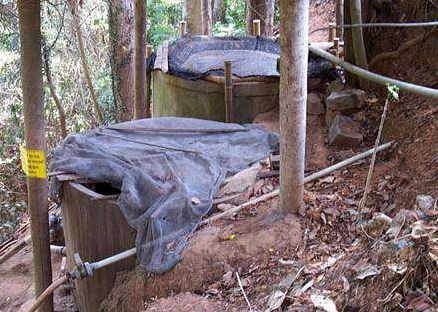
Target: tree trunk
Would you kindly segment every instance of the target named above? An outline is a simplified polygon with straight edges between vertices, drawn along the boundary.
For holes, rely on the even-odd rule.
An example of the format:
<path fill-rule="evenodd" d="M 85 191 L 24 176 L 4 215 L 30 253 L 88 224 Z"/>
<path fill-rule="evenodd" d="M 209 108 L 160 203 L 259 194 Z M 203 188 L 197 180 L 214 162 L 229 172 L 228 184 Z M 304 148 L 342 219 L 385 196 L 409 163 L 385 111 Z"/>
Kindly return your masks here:
<path fill-rule="evenodd" d="M 363 31 L 361 27 L 355 27 L 351 29 L 352 39 L 352 43 L 353 43 L 356 65 L 365 69 L 368 69 L 367 60 L 364 42 L 363 35 Z M 362 24 L 362 19 L 361 0 L 350 0 L 351 24 Z M 367 81 L 359 77 L 359 83 L 361 88 L 366 89 L 367 85 Z"/>
<path fill-rule="evenodd" d="M 80 57 L 86 81 L 92 100 L 94 108 L 98 118 L 100 124 L 104 123 L 103 115 L 99 107 L 97 98 L 92 81 L 90 72 L 86 58 L 85 47 L 84 42 L 83 44 L 83 39 L 80 20 L 78 16 L 76 0 L 69 0 L 69 4 L 71 11 L 73 19 L 75 31 L 77 36 L 80 55 Z"/>
<path fill-rule="evenodd" d="M 190 34 L 194 35 L 198 35 L 202 34 L 203 30 L 202 23 L 202 1 L 204 0 L 186 0 L 186 7 L 187 21 Z"/>
<path fill-rule="evenodd" d="M 356 62 L 352 38 L 352 28 L 344 28 L 344 55 L 345 61 L 352 64 L 356 64 Z M 352 0 L 344 0 L 344 24 L 351 24 L 351 15 L 350 6 Z M 346 83 L 353 87 L 359 87 L 358 77 L 348 72 L 345 72 Z"/>
<path fill-rule="evenodd" d="M 211 4 L 211 0 L 202 0 L 202 34 L 205 35 L 210 36 L 212 33 L 212 15 Z"/>
<path fill-rule="evenodd" d="M 225 18 L 226 8 L 226 0 L 212 0 L 213 5 L 212 12 L 213 24 L 219 21 L 220 22 L 224 22 Z"/>
<path fill-rule="evenodd" d="M 51 95 L 56 106 L 59 114 L 59 119 L 61 131 L 62 138 L 64 139 L 68 134 L 66 124 L 66 115 L 64 109 L 60 100 L 57 95 L 56 89 L 52 79 L 50 67 L 50 53 L 44 42 L 44 52 L 43 56 L 44 62 L 44 69 L 46 77 L 48 87 L 49 87 Z"/>
<path fill-rule="evenodd" d="M 253 35 L 253 20 L 258 19 L 261 21 L 261 36 L 273 36 L 274 13 L 275 5 L 275 0 L 247 0 L 247 9 L 246 16 L 247 32 L 249 35 Z"/>
<path fill-rule="evenodd" d="M 147 21 L 146 12 L 146 0 L 135 0 L 135 110 L 134 119 L 141 119 L 145 117 L 149 117 L 149 114 L 146 110 L 146 25 Z"/>
<path fill-rule="evenodd" d="M 114 104 L 117 111 L 118 120 L 124 121 L 132 119 L 134 108 L 134 64 L 133 60 L 134 54 L 134 14 L 133 1 L 129 0 L 108 0 L 108 18 L 110 34 L 110 57 L 112 84 L 114 100 Z"/>
<path fill-rule="evenodd" d="M 40 151 L 37 160 L 45 162 L 46 143 L 45 138 L 45 122 L 43 98 L 41 52 L 41 35 L 40 0 L 19 0 L 18 5 L 20 40 L 22 93 L 26 149 Z M 48 204 L 47 200 L 48 186 L 46 177 L 33 177 L 28 173 L 27 183 L 28 187 L 28 207 L 30 218 L 33 256 L 33 267 L 35 279 L 35 295 L 39 296 L 52 282 L 52 270 L 51 265 L 48 216 Z M 53 295 L 49 295 L 38 311 L 45 312 L 53 312 Z"/>
<path fill-rule="evenodd" d="M 187 21 L 190 34 L 195 35 L 211 35 L 212 31 L 212 19 L 211 0 L 186 0 Z"/>
<path fill-rule="evenodd" d="M 344 23 L 344 0 L 336 0 L 336 24 L 339 25 L 343 25 Z M 342 28 L 338 28 L 337 30 L 336 28 L 336 37 L 341 39 L 342 41 L 343 35 L 343 30 Z"/>
<path fill-rule="evenodd" d="M 280 59 L 280 134 L 280 211 L 284 214 L 291 212 L 297 212 L 303 204 L 303 187 L 305 159 L 306 117 L 307 83 L 308 49 L 309 0 L 280 0 Z"/>

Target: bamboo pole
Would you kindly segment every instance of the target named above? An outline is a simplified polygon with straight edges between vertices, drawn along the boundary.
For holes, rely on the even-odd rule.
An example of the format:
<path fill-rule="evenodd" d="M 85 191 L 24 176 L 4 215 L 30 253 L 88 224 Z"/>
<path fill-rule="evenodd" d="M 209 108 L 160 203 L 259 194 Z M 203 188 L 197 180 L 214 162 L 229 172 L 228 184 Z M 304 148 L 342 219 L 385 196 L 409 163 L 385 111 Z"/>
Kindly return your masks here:
<path fill-rule="evenodd" d="M 385 85 L 389 84 L 391 85 L 395 85 L 400 88 L 400 90 L 405 92 L 412 93 L 431 98 L 438 99 L 438 90 L 417 85 L 394 79 L 379 75 L 346 62 L 334 56 L 327 52 L 317 48 L 311 45 L 308 49 L 315 54 L 325 59 L 338 65 L 348 71 L 356 75 L 379 84 Z"/>
<path fill-rule="evenodd" d="M 261 34 L 261 21 L 258 19 L 254 20 L 253 21 L 253 36 L 260 36 Z"/>
<path fill-rule="evenodd" d="M 146 113 L 145 117 L 148 118 L 152 117 L 151 106 L 152 91 L 151 88 L 151 74 L 150 70 L 147 70 L 146 73 Z M 153 51 L 153 46 L 151 45 L 147 45 L 146 48 L 146 61 L 149 65 L 149 61 Z"/>
<path fill-rule="evenodd" d="M 44 163 L 46 147 L 45 134 L 45 122 L 43 96 L 42 74 L 41 39 L 41 19 L 40 14 L 41 6 L 40 0 L 19 0 L 18 5 L 20 42 L 22 91 L 25 137 L 25 144 L 30 153 L 25 152 L 25 156 L 37 156 L 36 159 L 29 157 L 28 162 L 40 166 L 37 174 L 33 171 L 27 170 L 28 200 L 28 207 L 30 218 L 33 253 L 33 265 L 35 284 L 35 293 L 38 297 L 52 282 L 52 271 L 50 253 L 48 210 L 48 186 Z M 47 296 L 40 310 L 42 312 L 53 312 L 53 296 Z"/>
<path fill-rule="evenodd" d="M 134 7 L 135 39 L 134 47 L 135 47 L 134 57 L 135 65 L 134 64 L 135 72 L 135 79 L 134 83 L 135 87 L 134 114 L 134 119 L 141 119 L 145 117 L 146 111 L 146 88 L 145 90 L 146 82 L 146 35 L 146 0 L 135 0 Z"/>
<path fill-rule="evenodd" d="M 308 183 L 325 176 L 333 172 L 364 158 L 371 156 L 374 153 L 375 149 L 373 148 L 352 157 L 341 162 L 305 177 L 303 181 L 304 184 Z M 201 225 L 207 224 L 211 222 L 222 218 L 226 216 L 231 214 L 236 213 L 244 208 L 251 206 L 277 196 L 278 196 L 281 190 L 277 189 L 276 190 L 251 200 L 236 207 L 230 209 L 222 213 L 217 214 L 201 222 Z M 385 150 L 392 146 L 395 141 L 391 141 L 382 145 L 377 148 L 377 152 Z"/>
<path fill-rule="evenodd" d="M 70 7 L 77 37 L 80 54 L 80 57 L 86 81 L 92 100 L 93 105 L 99 121 L 102 125 L 104 121 L 102 112 L 99 107 L 97 98 L 92 81 L 90 72 L 86 58 L 85 49 L 81 28 L 81 26 L 77 12 L 77 5 L 74 0 L 69 0 L 68 2 Z"/>
<path fill-rule="evenodd" d="M 183 37 L 185 35 L 187 27 L 187 22 L 185 21 L 180 21 L 179 26 L 179 37 Z"/>
<path fill-rule="evenodd" d="M 228 123 L 232 123 L 233 121 L 233 91 L 232 70 L 232 65 L 231 61 L 225 59 L 224 64 L 224 70 L 225 82 L 224 89 L 225 99 L 226 121 Z"/>

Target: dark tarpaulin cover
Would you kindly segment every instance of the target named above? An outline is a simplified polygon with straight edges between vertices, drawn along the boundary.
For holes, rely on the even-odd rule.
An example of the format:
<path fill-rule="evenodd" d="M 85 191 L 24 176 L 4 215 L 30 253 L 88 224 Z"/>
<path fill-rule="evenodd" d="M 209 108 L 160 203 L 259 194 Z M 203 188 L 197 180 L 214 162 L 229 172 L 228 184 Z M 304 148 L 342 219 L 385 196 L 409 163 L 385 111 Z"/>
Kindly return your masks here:
<path fill-rule="evenodd" d="M 259 37 L 248 36 L 244 37 L 221 37 L 193 36 L 187 35 L 170 43 L 168 47 L 168 65 L 169 73 L 175 76 L 186 79 L 199 79 L 205 76 L 214 74 L 215 75 L 223 76 L 223 61 L 227 59 L 232 61 L 232 68 L 233 74 L 241 78 L 250 77 L 274 77 L 279 78 L 279 73 L 277 69 L 277 60 L 280 55 L 280 47 L 277 39 L 259 36 Z M 333 80 L 337 77 L 334 70 L 329 62 L 314 54 L 309 51 L 308 66 L 308 78 L 317 78 Z M 150 61 L 148 68 L 150 70 L 154 67 L 155 59 L 155 53 Z"/>
<path fill-rule="evenodd" d="M 110 183 L 113 187 L 121 190 L 118 204 L 127 221 L 137 232 L 136 242 L 138 262 L 151 272 L 165 272 L 174 266 L 181 258 L 188 236 L 195 230 L 203 216 L 207 214 L 212 206 L 213 197 L 226 176 L 233 174 L 264 158 L 274 149 L 278 149 L 278 137 L 255 125 L 228 124 L 212 121 L 184 118 L 167 117 L 132 121 L 88 131 L 68 136 L 59 148 L 53 149 L 52 171 L 63 171 L 78 174 L 96 181 Z M 60 185 L 55 179 L 52 185 L 52 195 L 58 195 Z"/>

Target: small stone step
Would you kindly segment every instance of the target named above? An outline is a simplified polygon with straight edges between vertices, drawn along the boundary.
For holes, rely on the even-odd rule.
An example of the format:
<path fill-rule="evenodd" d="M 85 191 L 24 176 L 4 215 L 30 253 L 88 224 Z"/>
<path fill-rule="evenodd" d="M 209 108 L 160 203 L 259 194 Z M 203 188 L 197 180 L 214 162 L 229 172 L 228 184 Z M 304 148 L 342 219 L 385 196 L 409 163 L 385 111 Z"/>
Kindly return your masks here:
<path fill-rule="evenodd" d="M 343 90 L 335 90 L 327 97 L 326 102 L 327 110 L 337 111 L 341 111 L 345 113 L 352 112 L 361 108 L 365 105 L 366 96 L 364 90 L 352 89 L 347 89 Z"/>
<path fill-rule="evenodd" d="M 347 147 L 357 145 L 361 143 L 363 139 L 363 135 L 359 131 L 360 127 L 359 124 L 354 121 L 349 117 L 341 115 L 337 115 L 334 119 L 329 129 L 329 144 L 338 146 L 343 147 Z"/>

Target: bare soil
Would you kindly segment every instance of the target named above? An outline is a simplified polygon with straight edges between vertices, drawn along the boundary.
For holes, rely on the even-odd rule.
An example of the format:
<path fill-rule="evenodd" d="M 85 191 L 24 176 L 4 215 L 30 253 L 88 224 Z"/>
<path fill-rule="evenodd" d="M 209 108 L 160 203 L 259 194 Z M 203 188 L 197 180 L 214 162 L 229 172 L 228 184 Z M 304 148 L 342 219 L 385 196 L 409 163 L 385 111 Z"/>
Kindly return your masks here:
<path fill-rule="evenodd" d="M 120 282 L 116 284 L 107 301 L 102 304 L 103 311 L 138 311 L 138 304 L 131 310 L 125 301 L 127 288 L 133 290 L 129 297 L 130 305 L 134 302 L 141 302 L 156 297 L 160 298 L 183 292 L 206 293 L 213 284 L 220 282 L 225 274 L 231 275 L 230 280 L 225 282 L 228 286 L 235 283 L 234 272 L 239 271 L 244 274 L 257 265 L 257 259 L 269 257 L 276 254 L 283 255 L 293 251 L 301 242 L 301 228 L 298 219 L 292 215 L 283 218 L 276 214 L 272 207 L 276 203 L 268 203 L 244 212 L 237 219 L 225 220 L 219 220 L 196 232 L 189 242 L 188 247 L 181 262 L 176 265 L 172 270 L 163 275 L 152 275 L 148 277 L 141 277 L 140 273 L 127 273 L 132 278 L 120 278 Z M 142 292 L 137 291 L 138 284 L 143 282 Z"/>

